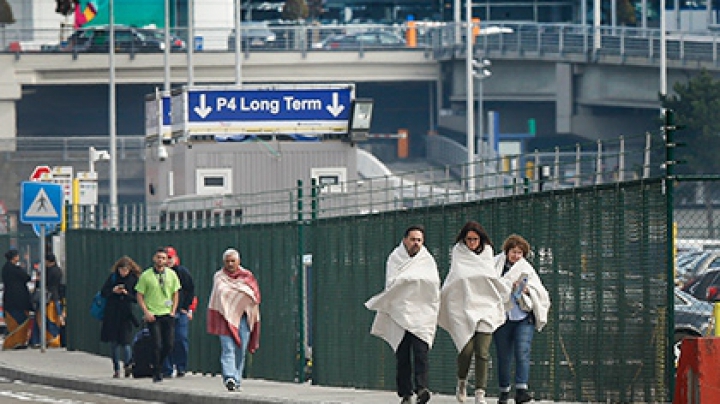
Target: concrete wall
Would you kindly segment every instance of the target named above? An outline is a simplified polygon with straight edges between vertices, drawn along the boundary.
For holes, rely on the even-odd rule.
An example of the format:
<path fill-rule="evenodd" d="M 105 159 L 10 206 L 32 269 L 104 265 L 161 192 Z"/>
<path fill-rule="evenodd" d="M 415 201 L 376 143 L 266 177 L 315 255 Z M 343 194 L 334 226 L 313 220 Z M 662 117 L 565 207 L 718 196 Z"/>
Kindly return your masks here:
<path fill-rule="evenodd" d="M 154 195 L 147 194 L 147 202 L 158 203 L 171 196 L 194 195 L 196 188 L 196 170 L 210 168 L 232 168 L 232 193 L 248 194 L 296 187 L 297 180 L 302 180 L 304 184 L 311 184 L 311 168 L 336 167 L 347 167 L 347 181 L 357 180 L 357 155 L 355 146 L 341 141 L 301 142 L 268 140 L 264 141 L 230 142 L 220 143 L 196 143 L 189 147 L 184 143 L 168 146 L 169 158 L 163 162 L 157 159 L 157 145 L 147 149 L 146 180 L 156 190 Z M 173 195 L 168 194 L 172 187 Z"/>

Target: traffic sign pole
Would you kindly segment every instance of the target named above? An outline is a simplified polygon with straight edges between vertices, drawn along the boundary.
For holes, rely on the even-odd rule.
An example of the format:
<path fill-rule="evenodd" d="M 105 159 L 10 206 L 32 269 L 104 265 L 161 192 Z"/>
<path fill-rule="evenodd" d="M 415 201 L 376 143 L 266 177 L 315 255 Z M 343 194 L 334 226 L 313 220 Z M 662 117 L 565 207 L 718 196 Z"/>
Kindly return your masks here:
<path fill-rule="evenodd" d="M 40 291 L 41 296 L 40 299 L 40 318 L 41 348 L 41 352 L 45 353 L 47 345 L 46 334 L 47 323 L 46 325 L 47 308 L 46 293 L 47 288 L 46 283 L 46 263 L 45 259 L 46 253 L 46 232 L 45 225 L 40 225 L 40 275 L 39 273 L 41 290 Z M 37 315 L 36 320 L 37 322 Z"/>

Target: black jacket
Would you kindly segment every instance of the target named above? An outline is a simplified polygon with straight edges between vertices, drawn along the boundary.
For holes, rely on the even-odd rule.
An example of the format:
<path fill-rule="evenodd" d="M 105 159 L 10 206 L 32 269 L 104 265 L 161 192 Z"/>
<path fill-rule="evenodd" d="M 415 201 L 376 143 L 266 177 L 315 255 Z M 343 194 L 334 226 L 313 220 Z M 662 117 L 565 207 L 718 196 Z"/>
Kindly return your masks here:
<path fill-rule="evenodd" d="M 124 279 L 117 273 L 110 275 L 104 284 L 101 290 L 101 294 L 107 299 L 101 330 L 101 341 L 106 342 L 116 342 L 122 345 L 127 345 L 131 343 L 134 333 L 134 327 L 139 326 L 139 322 L 133 313 L 133 304 L 137 302 L 135 289 L 138 279 L 135 274 L 129 273 Z M 113 288 L 119 284 L 123 284 L 129 293 L 127 295 L 113 293 Z"/>
<path fill-rule="evenodd" d="M 63 273 L 61 268 L 57 265 L 52 265 L 54 266 L 46 267 L 47 291 L 50 294 L 49 299 L 54 300 L 60 300 L 61 297 L 60 292 L 60 285 L 61 287 Z M 41 283 L 39 280 L 36 284 L 36 290 L 41 290 Z"/>
<path fill-rule="evenodd" d="M 21 267 L 13 264 L 8 260 L 3 267 L 2 272 L 2 280 L 4 285 L 3 300 L 3 306 L 5 310 L 10 310 L 33 311 L 33 306 L 29 290 L 27 284 L 31 279 L 30 275 Z"/>
<path fill-rule="evenodd" d="M 181 289 L 179 293 L 178 313 L 181 310 L 188 310 L 195 296 L 193 279 L 188 269 L 182 265 L 171 267 L 176 273 L 180 281 Z"/>

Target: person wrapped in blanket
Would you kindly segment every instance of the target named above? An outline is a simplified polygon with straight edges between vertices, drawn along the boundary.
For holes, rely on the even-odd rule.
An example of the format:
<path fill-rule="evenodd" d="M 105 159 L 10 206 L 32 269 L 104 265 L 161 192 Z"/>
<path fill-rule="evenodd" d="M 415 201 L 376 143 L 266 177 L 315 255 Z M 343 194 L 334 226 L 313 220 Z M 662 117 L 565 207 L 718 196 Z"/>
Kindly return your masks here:
<path fill-rule="evenodd" d="M 47 347 L 51 347 L 56 348 L 61 346 L 61 330 L 65 323 L 65 313 L 60 294 L 60 287 L 62 282 L 63 274 L 62 269 L 58 266 L 56 256 L 52 253 L 47 253 L 45 259 L 46 263 L 45 268 L 45 277 L 47 281 L 47 285 L 46 290 L 47 294 L 46 309 L 46 339 Z M 36 312 L 36 316 L 31 335 L 30 343 L 33 348 L 39 348 L 41 343 L 40 318 L 41 314 L 40 305 L 40 299 L 38 298 L 34 305 Z M 41 281 L 39 279 L 35 286 L 35 291 L 42 291 Z M 39 296 L 39 292 L 35 295 Z"/>
<path fill-rule="evenodd" d="M 224 266 L 213 275 L 213 286 L 209 302 L 207 317 L 207 332 L 212 335 L 218 335 L 221 346 L 221 354 L 220 358 L 223 382 L 228 391 L 240 391 L 245 361 L 245 351 L 253 353 L 259 348 L 260 316 L 259 306 L 261 301 L 261 297 L 258 283 L 252 272 L 242 267 L 240 253 L 234 249 L 228 249 L 223 254 Z"/>
<path fill-rule="evenodd" d="M 371 334 L 383 339 L 388 343 L 395 353 L 396 359 L 396 381 L 397 393 L 401 400 L 401 404 L 411 404 L 414 393 L 416 397 L 415 404 L 425 404 L 431 399 L 431 393 L 428 386 L 429 370 L 428 354 L 434 341 L 437 325 L 437 319 L 440 302 L 440 279 L 435 259 L 425 246 L 425 228 L 419 224 L 406 229 L 403 239 L 387 258 L 386 265 L 386 282 L 385 289 L 367 301 L 364 305 L 370 310 L 377 312 L 371 329 Z"/>
<path fill-rule="evenodd" d="M 2 272 L 2 281 L 4 285 L 3 304 L 4 316 L 8 332 L 4 340 L 3 345 L 3 350 L 27 348 L 32 328 L 33 320 L 31 315 L 33 308 L 31 296 L 27 284 L 31 279 L 30 275 L 20 265 L 20 257 L 17 250 L 11 249 L 5 253 L 6 262 L 3 267 Z"/>
<path fill-rule="evenodd" d="M 528 260 L 531 250 L 527 240 L 516 234 L 512 234 L 503 242 L 502 253 L 495 258 L 495 266 L 503 278 L 513 282 L 513 291 L 508 302 L 505 323 L 495 331 L 493 338 L 497 352 L 498 379 L 500 390 L 499 404 L 508 404 L 512 381 L 511 374 L 513 364 L 515 368 L 515 392 L 514 403 L 521 404 L 535 400 L 528 391 L 531 356 L 531 348 L 534 332 L 541 331 L 548 321 L 548 315 L 551 304 L 549 294 L 537 272 Z"/>

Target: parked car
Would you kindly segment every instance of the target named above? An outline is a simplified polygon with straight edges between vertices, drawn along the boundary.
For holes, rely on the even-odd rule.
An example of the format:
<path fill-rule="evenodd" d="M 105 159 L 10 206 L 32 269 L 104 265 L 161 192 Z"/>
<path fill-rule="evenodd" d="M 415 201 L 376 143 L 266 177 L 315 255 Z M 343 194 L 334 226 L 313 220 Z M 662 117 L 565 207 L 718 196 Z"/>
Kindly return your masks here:
<path fill-rule="evenodd" d="M 313 44 L 313 49 L 326 49 L 330 50 L 343 49 L 361 49 L 384 48 L 402 48 L 406 46 L 406 40 L 397 34 L 392 32 L 378 30 L 370 30 L 366 31 L 345 34 L 333 35 L 318 43 Z"/>
<path fill-rule="evenodd" d="M 716 268 L 693 278 L 682 287 L 682 290 L 687 293 L 698 299 L 710 302 L 720 301 L 720 269 Z"/>
<path fill-rule="evenodd" d="M 241 24 L 242 38 L 241 36 L 243 49 L 252 48 L 271 48 L 276 47 L 276 35 L 269 27 L 267 21 L 243 21 Z M 235 51 L 235 30 L 233 29 L 227 38 L 228 51 Z"/>
<path fill-rule="evenodd" d="M 140 28 L 124 26 L 115 26 L 115 52 L 163 52 L 165 48 L 165 35 L 163 31 L 157 29 L 147 28 Z M 110 28 L 106 25 L 104 26 L 96 26 L 79 29 L 69 37 L 67 41 L 64 45 L 60 45 L 58 51 L 63 52 L 89 52 L 106 53 L 109 49 Z M 186 49 L 186 45 L 184 41 L 177 37 L 171 36 L 171 51 L 181 51 Z"/>
<path fill-rule="evenodd" d="M 713 309 L 713 304 L 700 300 L 685 292 L 675 287 L 674 292 L 674 345 L 675 363 L 678 363 L 680 356 L 680 348 L 682 340 L 689 337 L 698 337 L 710 335 L 714 332 Z"/>
<path fill-rule="evenodd" d="M 698 278 L 708 272 L 716 270 L 720 270 L 720 251 L 711 250 L 709 251 L 692 251 L 679 254 L 676 260 L 676 272 L 677 282 L 684 285 L 694 282 Z M 699 296 L 692 293 L 695 297 L 703 298 Z M 684 286 L 682 290 L 687 290 Z"/>

